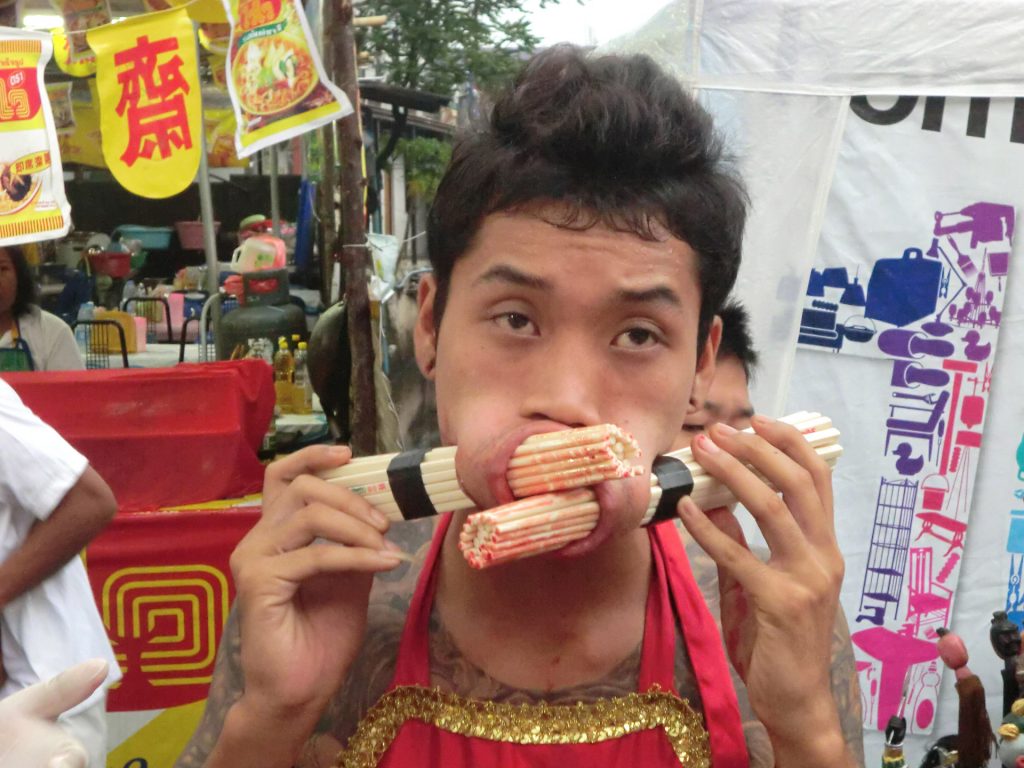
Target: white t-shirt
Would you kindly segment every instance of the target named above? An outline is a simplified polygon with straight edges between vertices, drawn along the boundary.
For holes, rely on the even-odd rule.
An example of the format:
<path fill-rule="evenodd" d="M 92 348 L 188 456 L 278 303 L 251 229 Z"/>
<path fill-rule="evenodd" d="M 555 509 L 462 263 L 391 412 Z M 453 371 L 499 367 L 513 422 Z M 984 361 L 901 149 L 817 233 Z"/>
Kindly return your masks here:
<path fill-rule="evenodd" d="M 85 365 L 71 329 L 62 319 L 33 305 L 26 313 L 17 319 L 19 333 L 29 348 L 33 359 L 35 370 L 42 371 L 69 370 L 83 370 Z M 9 331 L 0 336 L 0 348 L 14 347 L 13 334 Z"/>
<path fill-rule="evenodd" d="M 0 698 L 53 675 L 78 662 L 99 657 L 107 659 L 111 670 L 105 685 L 85 702 L 69 711 L 73 714 L 91 705 L 103 695 L 103 689 L 118 680 L 121 675 L 96 606 L 81 558 L 75 557 L 51 577 L 3 607 L 0 617 L 0 640 L 3 664 L 9 680 L 0 688 Z M 11 386 L 0 380 L 0 562 L 4 561 L 22 544 L 34 522 L 47 519 L 84 472 L 89 462 L 24 405 Z"/>

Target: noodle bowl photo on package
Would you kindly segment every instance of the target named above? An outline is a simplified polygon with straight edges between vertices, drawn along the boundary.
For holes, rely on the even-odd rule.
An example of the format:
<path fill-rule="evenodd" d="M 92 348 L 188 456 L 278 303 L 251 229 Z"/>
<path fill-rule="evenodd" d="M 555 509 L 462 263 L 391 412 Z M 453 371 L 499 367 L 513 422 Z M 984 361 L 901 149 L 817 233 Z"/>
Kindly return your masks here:
<path fill-rule="evenodd" d="M 317 84 L 317 79 L 312 60 L 299 43 L 280 35 L 252 40 L 241 46 L 236 56 L 234 71 L 236 88 L 243 107 L 247 112 L 260 116 L 276 114 L 294 106 L 310 95 Z"/>

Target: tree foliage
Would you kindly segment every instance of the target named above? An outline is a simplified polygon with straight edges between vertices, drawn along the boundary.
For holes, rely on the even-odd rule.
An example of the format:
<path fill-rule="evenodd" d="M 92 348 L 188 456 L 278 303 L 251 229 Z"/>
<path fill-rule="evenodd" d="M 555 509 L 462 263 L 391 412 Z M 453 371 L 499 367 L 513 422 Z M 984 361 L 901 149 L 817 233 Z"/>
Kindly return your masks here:
<path fill-rule="evenodd" d="M 408 193 L 412 196 L 421 197 L 428 203 L 433 200 L 441 179 L 451 157 L 452 144 L 427 137 L 399 140 L 397 152 L 404 157 L 406 168 L 406 181 Z"/>
<path fill-rule="evenodd" d="M 385 15 L 389 18 L 384 26 L 367 29 L 360 46 L 373 55 L 384 69 L 386 80 L 391 84 L 448 95 L 472 78 L 478 87 L 488 90 L 501 83 L 517 70 L 523 58 L 533 51 L 539 40 L 531 31 L 523 0 L 366 0 L 359 5 L 360 16 Z M 541 7 L 560 0 L 540 0 Z"/>

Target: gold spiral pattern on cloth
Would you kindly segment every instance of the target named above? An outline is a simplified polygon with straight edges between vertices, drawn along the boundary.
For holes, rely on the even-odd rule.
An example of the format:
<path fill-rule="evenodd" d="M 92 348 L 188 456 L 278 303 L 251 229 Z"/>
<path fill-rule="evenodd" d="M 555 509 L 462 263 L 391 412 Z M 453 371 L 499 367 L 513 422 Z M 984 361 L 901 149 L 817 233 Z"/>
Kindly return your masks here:
<path fill-rule="evenodd" d="M 657 728 L 662 729 L 683 768 L 707 768 L 710 764 L 708 737 L 701 718 L 686 701 L 655 686 L 646 692 L 572 705 L 512 704 L 470 699 L 436 688 L 405 686 L 390 690 L 368 711 L 335 763 L 336 768 L 375 768 L 407 720 L 417 720 L 447 732 L 463 736 L 526 745 L 594 744 Z"/>

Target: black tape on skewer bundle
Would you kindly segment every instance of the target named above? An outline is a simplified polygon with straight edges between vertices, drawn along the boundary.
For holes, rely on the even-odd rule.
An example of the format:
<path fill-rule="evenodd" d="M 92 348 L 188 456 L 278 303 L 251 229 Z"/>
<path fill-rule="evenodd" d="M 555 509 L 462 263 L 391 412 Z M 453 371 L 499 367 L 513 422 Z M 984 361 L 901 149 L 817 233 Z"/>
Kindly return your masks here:
<path fill-rule="evenodd" d="M 425 487 L 421 469 L 421 464 L 428 450 L 417 450 L 400 453 L 388 464 L 387 474 L 391 492 L 405 520 L 412 520 L 435 515 L 436 511 Z"/>
<path fill-rule="evenodd" d="M 654 461 L 652 470 L 662 490 L 662 495 L 654 514 L 648 524 L 652 524 L 677 518 L 676 509 L 679 499 L 692 493 L 694 486 L 693 476 L 684 461 L 666 456 L 658 456 Z"/>

